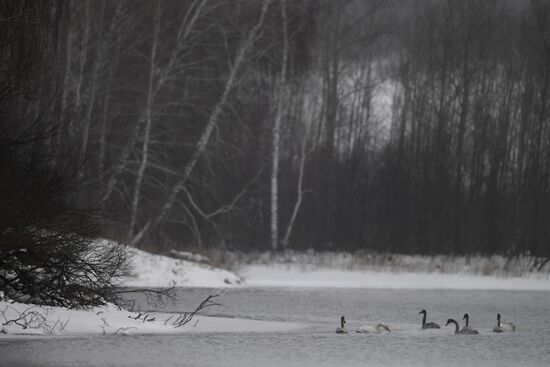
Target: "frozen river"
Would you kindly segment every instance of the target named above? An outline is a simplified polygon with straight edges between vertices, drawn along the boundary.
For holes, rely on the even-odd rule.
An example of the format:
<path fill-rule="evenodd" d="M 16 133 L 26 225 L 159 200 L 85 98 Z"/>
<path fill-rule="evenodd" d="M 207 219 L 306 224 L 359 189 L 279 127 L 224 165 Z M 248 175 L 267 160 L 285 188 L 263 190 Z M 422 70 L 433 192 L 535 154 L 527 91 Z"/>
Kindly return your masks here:
<path fill-rule="evenodd" d="M 473 366 L 550 366 L 550 292 L 536 291 L 391 290 L 339 289 L 286 289 L 242 288 L 228 290 L 218 299 L 223 305 L 209 310 L 206 314 L 230 317 L 297 322 L 305 324 L 305 328 L 288 332 L 244 333 L 197 333 L 178 335 L 99 336 L 82 338 L 53 337 L 4 341 L 0 342 L 0 366 L 142 366 L 146 367 L 177 366 L 357 366 Z M 480 331 L 480 335 L 454 335 L 452 326 L 436 330 L 420 330 L 421 316 L 417 313 L 423 308 L 428 309 L 428 319 L 444 325 L 447 318 L 461 319 L 464 313 L 470 313 L 470 324 Z M 347 328 L 352 330 L 365 323 L 374 324 L 381 322 L 390 325 L 391 333 L 376 335 L 357 334 L 337 335 L 335 330 L 342 315 L 348 320 Z M 190 309 L 213 291 L 206 289 L 179 289 L 180 302 L 160 309 L 167 311 L 180 311 Z M 502 313 L 504 320 L 513 321 L 518 327 L 517 332 L 497 334 L 491 331 L 496 322 L 496 312 Z"/>

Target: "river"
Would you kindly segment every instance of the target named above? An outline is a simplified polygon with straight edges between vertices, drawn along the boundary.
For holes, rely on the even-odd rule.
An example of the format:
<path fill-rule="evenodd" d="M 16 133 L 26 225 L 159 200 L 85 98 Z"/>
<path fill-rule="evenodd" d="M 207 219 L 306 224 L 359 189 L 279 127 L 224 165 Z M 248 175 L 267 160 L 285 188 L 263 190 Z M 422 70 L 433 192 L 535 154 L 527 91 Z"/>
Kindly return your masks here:
<path fill-rule="evenodd" d="M 233 288 L 226 290 L 217 300 L 223 305 L 207 309 L 206 314 L 220 316 L 265 320 L 298 322 L 304 324 L 304 328 L 287 332 L 245 333 L 197 333 L 174 335 L 95 336 L 74 338 L 55 337 L 1 341 L 0 346 L 0 366 L 142 366 L 146 367 L 169 366 L 360 366 L 473 366 L 550 366 L 550 292 L 534 291 L 398 290 L 342 289 L 319 288 L 315 289 L 297 289 Z M 139 301 L 140 307 L 169 312 L 188 310 L 216 290 L 183 288 L 177 290 L 179 299 L 175 304 L 152 306 Z M 348 320 L 346 327 L 351 330 L 365 323 L 373 324 L 382 323 L 389 325 L 391 332 L 377 335 L 357 334 L 337 335 L 335 331 L 341 315 Z M 447 318 L 453 318 L 460 322 L 465 312 L 470 314 L 470 325 L 480 330 L 480 335 L 454 335 L 452 326 L 443 327 Z M 501 313 L 504 321 L 513 321 L 518 327 L 516 332 L 493 334 L 497 313 Z M 424 308 L 428 310 L 428 319 L 442 324 L 441 330 L 420 330 L 421 315 L 417 313 Z"/>

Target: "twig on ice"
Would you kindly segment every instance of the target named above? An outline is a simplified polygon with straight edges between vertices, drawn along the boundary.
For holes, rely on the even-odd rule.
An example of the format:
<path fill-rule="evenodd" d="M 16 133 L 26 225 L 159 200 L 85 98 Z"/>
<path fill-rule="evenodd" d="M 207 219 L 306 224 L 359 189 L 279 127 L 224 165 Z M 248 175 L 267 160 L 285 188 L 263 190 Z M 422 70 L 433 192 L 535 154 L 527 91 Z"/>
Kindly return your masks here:
<path fill-rule="evenodd" d="M 172 322 L 173 327 L 176 328 L 183 326 L 190 322 L 197 313 L 204 309 L 208 307 L 222 305 L 212 300 L 220 296 L 223 292 L 223 291 L 216 294 L 210 295 L 203 301 L 198 305 L 194 311 L 190 312 L 186 312 L 178 314 L 177 318 Z"/>

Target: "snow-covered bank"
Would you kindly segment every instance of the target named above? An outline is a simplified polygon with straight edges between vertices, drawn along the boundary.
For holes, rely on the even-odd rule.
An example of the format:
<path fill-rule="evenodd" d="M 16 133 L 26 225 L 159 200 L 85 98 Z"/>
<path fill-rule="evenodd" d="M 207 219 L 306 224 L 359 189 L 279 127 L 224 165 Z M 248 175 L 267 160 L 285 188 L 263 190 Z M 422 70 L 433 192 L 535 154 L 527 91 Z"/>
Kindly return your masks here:
<path fill-rule="evenodd" d="M 279 253 L 259 252 L 246 254 L 242 253 L 232 255 L 236 261 L 242 264 L 255 265 L 290 265 L 304 271 L 330 270 L 386 272 L 393 273 L 436 273 L 476 275 L 506 277 L 517 277 L 530 276 L 534 274 L 550 276 L 550 260 L 526 255 L 525 256 L 507 257 L 499 255 L 485 256 L 478 255 L 462 256 L 438 255 L 433 256 L 419 255 L 410 255 L 364 251 L 349 252 L 319 251 L 308 250 L 304 252 L 288 251 Z"/>
<path fill-rule="evenodd" d="M 206 332 L 264 332 L 287 331 L 302 328 L 301 324 L 291 323 L 203 316 L 196 316 L 187 324 L 177 328 L 170 323 L 179 315 L 166 313 L 149 313 L 145 321 L 143 316 L 109 305 L 88 310 L 73 310 L 57 307 L 48 307 L 0 301 L 0 339 L 20 335 L 60 335 L 64 336 L 97 335 L 159 334 L 168 334 Z"/>
<path fill-rule="evenodd" d="M 326 287 L 349 288 L 424 289 L 499 289 L 522 290 L 550 290 L 549 263 L 543 265 L 538 273 L 529 271 L 535 266 L 533 257 L 520 257 L 508 259 L 501 256 L 484 257 L 480 256 L 464 257 L 437 256 L 431 257 L 388 254 L 358 254 L 325 252 L 320 254 L 311 252 L 278 254 L 267 253 L 246 255 L 230 255 L 236 263 L 244 263 L 239 275 L 223 269 L 214 268 L 206 264 L 148 253 L 132 248 L 127 248 L 131 258 L 133 276 L 125 280 L 125 285 L 140 287 L 159 287 L 173 285 L 180 287 L 208 287 L 217 288 L 238 285 L 257 287 Z"/>
<path fill-rule="evenodd" d="M 124 285 L 132 287 L 165 287 L 173 285 L 179 287 L 205 287 L 218 288 L 241 284 L 242 280 L 238 275 L 223 269 L 215 268 L 205 264 L 164 256 L 152 254 L 133 248 L 127 248 L 130 259 L 131 269 L 131 277 L 124 279 Z"/>
<path fill-rule="evenodd" d="M 255 287 L 318 287 L 351 288 L 398 289 L 470 289 L 521 290 L 539 290 L 550 291 L 550 280 L 547 275 L 536 275 L 520 277 L 504 277 L 461 274 L 419 273 L 406 272 L 354 271 L 323 269 L 304 269 L 303 265 L 295 264 L 284 265 L 280 264 L 271 264 L 269 265 L 251 265 L 242 272 L 248 286 Z"/>

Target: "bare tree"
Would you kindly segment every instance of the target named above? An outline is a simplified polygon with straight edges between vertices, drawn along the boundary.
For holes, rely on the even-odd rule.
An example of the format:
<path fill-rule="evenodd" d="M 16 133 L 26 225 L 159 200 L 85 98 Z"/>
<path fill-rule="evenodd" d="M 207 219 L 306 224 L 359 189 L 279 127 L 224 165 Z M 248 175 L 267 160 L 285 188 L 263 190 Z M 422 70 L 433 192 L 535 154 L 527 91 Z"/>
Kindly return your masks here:
<path fill-rule="evenodd" d="M 153 107 L 155 95 L 153 91 L 156 74 L 158 71 L 157 51 L 159 42 L 161 15 L 160 2 L 157 2 L 153 22 L 153 32 L 151 49 L 149 57 L 150 67 L 147 88 L 147 95 L 144 110 L 145 125 L 144 129 L 142 150 L 141 154 L 142 156 L 141 161 L 134 186 L 134 191 L 131 208 L 131 216 L 129 228 L 128 238 L 133 237 L 138 212 L 138 208 L 141 196 L 141 186 L 148 163 L 149 145 L 151 132 L 153 121 Z"/>
<path fill-rule="evenodd" d="M 286 1 L 282 0 L 280 5 L 281 7 L 282 23 L 283 43 L 281 63 L 281 71 L 275 86 L 274 109 L 274 121 L 272 135 L 272 147 L 273 151 L 272 156 L 271 185 L 271 244 L 272 250 L 277 250 L 279 245 L 278 204 L 278 177 L 279 171 L 280 149 L 281 122 L 283 118 L 285 99 L 287 95 L 287 69 L 289 44 L 288 39 L 288 31 L 286 7 Z"/>
<path fill-rule="evenodd" d="M 231 67 L 223 92 L 215 106 L 214 106 L 202 133 L 188 162 L 183 169 L 183 177 L 173 186 L 167 199 L 156 217 L 152 220 L 148 221 L 132 239 L 131 244 L 135 245 L 141 240 L 147 231 L 153 229 L 163 222 L 170 213 L 175 202 L 177 196 L 189 179 L 200 156 L 204 152 L 214 128 L 218 122 L 219 117 L 226 104 L 230 93 L 237 83 L 237 77 L 245 58 L 254 46 L 257 37 L 261 30 L 271 0 L 263 0 L 259 19 L 253 28 L 249 31 L 247 36 L 242 42 L 237 51 L 233 61 Z"/>
<path fill-rule="evenodd" d="M 301 146 L 299 156 L 298 176 L 296 192 L 297 193 L 297 197 L 293 207 L 292 213 L 286 228 L 285 234 L 281 241 L 281 243 L 284 249 L 288 248 L 290 236 L 299 211 L 302 204 L 304 192 L 303 186 L 305 170 L 305 166 L 308 153 L 307 145 L 309 137 L 309 126 L 311 125 L 311 121 L 306 124 L 304 133 L 302 137 Z M 305 109 L 313 120 L 317 115 L 311 110 L 306 103 Z"/>
<path fill-rule="evenodd" d="M 15 71 L 8 78 L 0 74 L 0 90 L 9 92 L 0 95 L 1 134 L 0 139 L 0 188 L 4 194 L 0 200 L 0 288 L 7 297 L 16 301 L 72 307 L 85 307 L 117 300 L 114 291 L 126 269 L 125 253 L 119 248 L 96 244 L 94 239 L 99 211 L 76 200 L 84 189 L 78 177 L 78 153 L 70 150 L 53 149 L 49 146 L 54 136 L 62 131 L 59 124 L 54 124 L 59 109 L 52 105 L 58 98 L 58 90 L 50 85 L 59 78 L 54 75 L 58 70 L 58 32 L 67 8 L 65 3 L 41 4 L 22 3 L 14 1 L 3 5 L 6 16 L 0 20 L 0 26 L 10 30 L 0 32 L 0 70 Z M 36 105 L 39 114 L 26 113 Z"/>
<path fill-rule="evenodd" d="M 194 0 L 180 19 L 173 45 L 167 59 L 162 64 L 157 54 L 155 62 L 150 59 L 151 55 L 145 56 L 150 65 L 149 81 L 146 90 L 146 106 L 150 104 L 151 108 L 143 108 L 137 119 L 133 124 L 128 138 L 110 171 L 109 177 L 106 183 L 101 201 L 102 205 L 107 202 L 115 189 L 120 177 L 124 172 L 130 162 L 130 156 L 136 143 L 140 137 L 143 125 L 147 125 L 149 120 L 147 114 L 153 115 L 152 109 L 155 104 L 155 97 L 176 80 L 185 64 L 185 53 L 192 44 L 191 38 L 196 30 L 197 21 L 208 13 L 208 0 Z M 152 47 L 159 48 L 160 38 L 160 26 L 153 34 Z M 162 2 L 155 11 L 160 19 L 154 21 L 154 25 L 161 21 Z M 151 133 L 151 123 L 149 129 L 145 128 L 144 134 Z M 146 169 L 148 163 L 138 165 Z M 142 182 L 144 173 L 138 180 Z M 139 195 L 140 189 L 133 191 Z M 135 194 L 132 202 L 135 203 Z M 142 154 L 142 164 L 144 159 Z"/>

